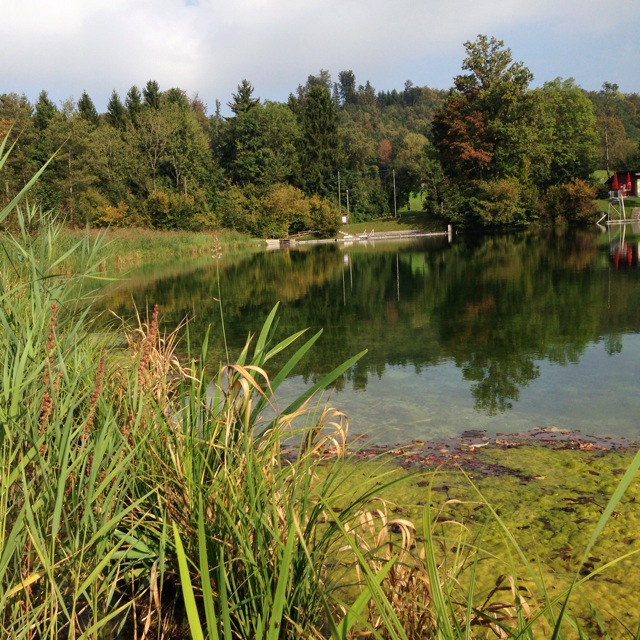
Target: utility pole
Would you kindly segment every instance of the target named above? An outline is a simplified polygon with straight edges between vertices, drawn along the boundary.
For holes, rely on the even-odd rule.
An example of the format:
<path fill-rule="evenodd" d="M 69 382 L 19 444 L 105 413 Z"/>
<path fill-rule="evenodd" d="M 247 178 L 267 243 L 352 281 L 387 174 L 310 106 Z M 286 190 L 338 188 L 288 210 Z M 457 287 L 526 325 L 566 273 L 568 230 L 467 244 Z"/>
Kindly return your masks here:
<path fill-rule="evenodd" d="M 395 169 L 392 170 L 393 179 L 393 183 L 394 203 L 394 218 L 397 218 L 397 213 L 396 194 L 396 190 L 395 173 Z"/>

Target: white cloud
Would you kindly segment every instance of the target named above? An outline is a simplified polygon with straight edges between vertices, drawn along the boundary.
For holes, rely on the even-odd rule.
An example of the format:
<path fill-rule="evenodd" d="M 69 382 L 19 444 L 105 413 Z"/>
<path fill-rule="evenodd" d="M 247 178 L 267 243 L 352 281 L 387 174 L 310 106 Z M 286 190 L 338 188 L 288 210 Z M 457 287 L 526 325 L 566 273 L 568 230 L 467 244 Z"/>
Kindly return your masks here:
<path fill-rule="evenodd" d="M 377 89 L 401 88 L 406 78 L 417 84 L 448 88 L 464 57 L 463 43 L 482 33 L 504 39 L 517 59 L 532 67 L 539 81 L 572 76 L 587 89 L 598 89 L 604 80 L 617 81 L 624 91 L 640 91 L 640 74 L 626 73 L 624 79 L 616 79 L 615 59 L 640 59 L 638 44 L 631 34 L 640 24 L 640 3 L 630 0 L 611 0 L 604 5 L 594 0 L 451 0 L 445 3 L 432 0 L 225 0 L 64 0 L 10 0 L 4 3 L 0 32 L 3 54 L 0 58 L 0 91 L 25 92 L 33 101 L 41 88 L 57 99 L 79 96 L 86 89 L 101 110 L 114 87 L 123 96 L 132 84 L 143 86 L 150 78 L 158 81 L 162 89 L 177 86 L 191 92 L 197 91 L 211 107 L 217 97 L 225 104 L 243 77 L 252 81 L 260 98 L 282 100 L 310 75 L 325 67 L 337 78 L 338 71 L 352 68 L 359 83 L 370 80 Z"/>

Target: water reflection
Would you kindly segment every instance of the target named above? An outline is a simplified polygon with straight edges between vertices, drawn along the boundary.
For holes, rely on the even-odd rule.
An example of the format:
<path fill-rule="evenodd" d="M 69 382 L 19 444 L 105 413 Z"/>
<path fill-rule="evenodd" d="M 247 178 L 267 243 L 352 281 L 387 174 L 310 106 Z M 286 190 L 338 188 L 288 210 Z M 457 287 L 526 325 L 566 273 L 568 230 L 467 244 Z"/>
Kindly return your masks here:
<path fill-rule="evenodd" d="M 549 423 L 635 437 L 638 403 L 629 395 L 638 373 L 637 363 L 621 376 L 614 358 L 640 354 L 633 336 L 640 328 L 637 235 L 625 227 L 601 235 L 591 232 L 550 232 L 456 238 L 450 245 L 444 237 L 421 241 L 344 246 L 333 244 L 288 251 L 266 252 L 242 258 L 231 257 L 138 287 L 135 281 L 107 297 L 107 304 L 121 315 L 129 313 L 132 295 L 139 306 L 158 303 L 169 326 L 190 315 L 192 337 L 196 342 L 211 325 L 212 362 L 222 361 L 225 350 L 218 297 L 221 301 L 229 351 L 237 354 L 251 331 L 257 331 L 275 301 L 281 302 L 279 337 L 305 327 L 325 333 L 290 382 L 291 392 L 313 381 L 355 353 L 368 348 L 368 354 L 335 386 L 336 404 L 349 410 L 360 430 L 377 432 L 396 426 L 393 437 L 426 437 L 433 432 L 456 433 L 471 425 L 494 432 Z M 584 406 L 592 407 L 585 418 Z"/>

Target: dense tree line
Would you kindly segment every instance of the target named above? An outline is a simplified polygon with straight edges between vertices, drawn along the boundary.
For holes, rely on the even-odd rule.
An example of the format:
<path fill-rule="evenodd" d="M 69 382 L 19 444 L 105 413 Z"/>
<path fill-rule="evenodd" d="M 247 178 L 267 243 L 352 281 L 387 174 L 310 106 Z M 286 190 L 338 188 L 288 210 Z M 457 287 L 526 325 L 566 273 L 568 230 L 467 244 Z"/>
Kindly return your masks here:
<path fill-rule="evenodd" d="M 401 91 L 376 92 L 369 82 L 358 85 L 353 71 L 341 71 L 335 83 L 327 71 L 311 76 L 283 104 L 258 98 L 249 80 L 242 80 L 228 104 L 232 116 L 223 118 L 219 101 L 212 115 L 197 94 L 190 97 L 180 88 L 161 89 L 155 80 L 128 90 L 123 100 L 115 89 L 101 114 L 86 91 L 78 100 L 56 105 L 43 90 L 35 104 L 16 94 L 0 94 L 0 134 L 15 144 L 6 168 L 2 196 L 5 201 L 56 151 L 56 159 L 36 189 L 43 206 L 60 210 L 71 223 L 82 224 L 197 229 L 227 227 L 260 236 L 280 236 L 311 229 L 326 235 L 334 234 L 348 202 L 352 222 L 391 214 L 409 201 L 410 193 L 423 192 L 427 209 L 461 225 L 495 225 L 524 223 L 541 217 L 563 215 L 571 205 L 576 217 L 589 215 L 589 207 L 579 207 L 595 195 L 590 177 L 594 169 L 618 170 L 639 165 L 640 95 L 622 95 L 615 84 L 605 82 L 600 92 L 587 92 L 570 80 L 557 79 L 531 90 L 532 73 L 520 62 L 514 62 L 501 41 L 483 36 L 467 44 L 462 70 L 449 91 L 415 86 L 408 80 Z"/>

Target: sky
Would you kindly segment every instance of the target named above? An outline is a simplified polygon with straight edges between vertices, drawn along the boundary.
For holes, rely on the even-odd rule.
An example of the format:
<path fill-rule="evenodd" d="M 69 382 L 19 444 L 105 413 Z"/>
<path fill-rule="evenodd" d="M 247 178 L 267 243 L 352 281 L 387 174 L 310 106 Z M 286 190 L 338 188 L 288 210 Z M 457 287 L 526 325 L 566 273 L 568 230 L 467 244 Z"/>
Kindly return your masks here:
<path fill-rule="evenodd" d="M 327 69 L 335 82 L 341 70 L 353 70 L 358 85 L 369 81 L 376 91 L 401 90 L 408 79 L 416 86 L 450 89 L 465 57 L 464 42 L 473 41 L 481 34 L 504 41 L 515 61 L 522 61 L 534 74 L 533 87 L 558 78 L 572 78 L 585 90 L 600 90 L 604 81 L 615 83 L 624 93 L 640 92 L 640 2 L 636 0 L 365 0 L 2 0 L 0 27 L 0 93 L 23 93 L 33 104 L 43 89 L 57 105 L 68 99 L 77 100 L 85 90 L 102 113 L 114 88 L 123 100 L 133 84 L 142 89 L 149 79 L 157 81 L 162 91 L 177 86 L 191 97 L 197 94 L 213 114 L 218 99 L 224 113 L 239 83 L 246 78 L 254 87 L 254 96 L 264 100 L 283 101 L 311 76 Z"/>

